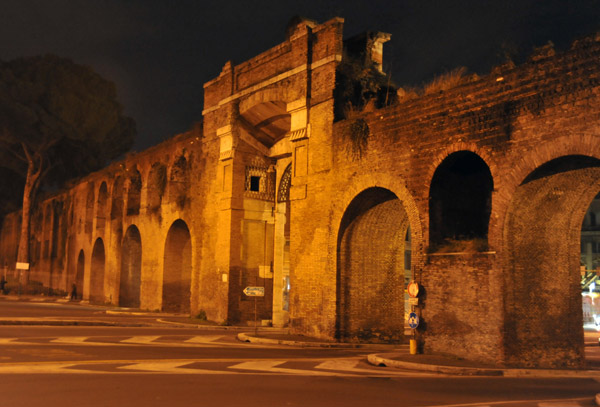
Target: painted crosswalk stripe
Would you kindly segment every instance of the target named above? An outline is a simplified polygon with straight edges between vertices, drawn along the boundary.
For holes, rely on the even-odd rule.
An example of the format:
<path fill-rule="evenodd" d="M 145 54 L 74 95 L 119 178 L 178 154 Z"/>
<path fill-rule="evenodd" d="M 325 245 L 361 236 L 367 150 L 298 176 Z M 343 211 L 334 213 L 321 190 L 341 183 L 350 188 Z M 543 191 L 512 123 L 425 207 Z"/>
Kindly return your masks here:
<path fill-rule="evenodd" d="M 78 337 L 74 336 L 72 337 L 61 337 L 51 340 L 50 342 L 54 343 L 75 344 L 80 344 L 85 343 L 85 341 L 90 337 Z"/>
<path fill-rule="evenodd" d="M 335 373 L 331 372 L 296 369 L 281 368 L 277 366 L 287 362 L 286 360 L 267 360 L 263 361 L 249 361 L 227 367 L 230 369 L 257 371 L 264 371 L 268 372 L 300 375 L 319 376 L 354 376 L 356 375 L 349 374 Z"/>
<path fill-rule="evenodd" d="M 4 374 L 8 373 L 13 374 L 57 374 L 55 373 L 69 374 L 92 373 L 97 374 L 98 372 L 85 369 L 78 369 L 73 367 L 78 365 L 75 363 L 55 363 L 33 364 L 28 364 L 26 363 L 21 365 L 15 365 L 11 364 L 5 365 L 0 365 L 0 374 Z"/>
<path fill-rule="evenodd" d="M 184 341 L 186 343 L 207 343 L 215 341 L 224 337 L 221 335 L 204 335 L 202 336 L 195 336 Z"/>
<path fill-rule="evenodd" d="M 191 363 L 178 361 L 172 362 L 164 362 L 158 361 L 156 362 L 146 362 L 118 367 L 122 369 L 140 371 L 185 374 L 235 374 L 235 372 L 209 370 L 193 368 L 193 369 L 180 368 Z"/>
<path fill-rule="evenodd" d="M 119 341 L 122 343 L 143 344 L 147 344 L 151 343 L 157 339 L 161 337 L 159 336 L 135 336 L 128 339 L 123 340 Z"/>

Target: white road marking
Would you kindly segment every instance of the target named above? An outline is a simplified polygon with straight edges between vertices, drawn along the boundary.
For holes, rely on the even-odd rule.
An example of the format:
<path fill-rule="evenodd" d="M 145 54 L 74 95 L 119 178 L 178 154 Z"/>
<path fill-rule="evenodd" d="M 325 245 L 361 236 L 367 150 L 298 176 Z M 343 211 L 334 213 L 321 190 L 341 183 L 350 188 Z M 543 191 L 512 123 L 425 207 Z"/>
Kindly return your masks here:
<path fill-rule="evenodd" d="M 62 363 L 29 364 L 23 364 L 19 365 L 11 364 L 5 365 L 0 363 L 0 374 L 58 374 L 63 374 L 67 373 L 70 374 L 93 373 L 104 373 L 102 372 L 97 372 L 85 369 L 73 369 L 72 367 L 82 363 Z"/>
<path fill-rule="evenodd" d="M 191 338 L 184 341 L 186 343 L 207 343 L 215 341 L 219 339 L 220 339 L 225 337 L 221 335 L 205 335 L 203 336 L 195 336 Z"/>
<path fill-rule="evenodd" d="M 149 344 L 153 342 L 155 340 L 161 337 L 162 336 L 135 336 L 128 339 L 123 340 L 119 341 L 122 343 L 143 344 Z"/>
<path fill-rule="evenodd" d="M 71 337 L 61 337 L 51 340 L 50 342 L 54 343 L 71 344 L 83 344 L 90 337 L 77 337 L 73 336 Z"/>
<path fill-rule="evenodd" d="M 182 369 L 179 367 L 194 363 L 193 361 L 188 362 L 174 361 L 176 362 L 164 361 L 159 361 L 155 362 L 147 362 L 124 366 L 119 367 L 119 369 L 123 369 L 140 371 L 144 371 L 166 373 L 191 374 L 235 374 L 235 372 L 219 371 L 206 370 L 193 368 L 189 369 Z"/>
<path fill-rule="evenodd" d="M 286 360 L 266 360 L 262 361 L 252 361 L 240 363 L 227 368 L 231 369 L 272 372 L 279 373 L 303 375 L 316 376 L 355 376 L 357 375 L 330 372 L 306 370 L 299 369 L 277 368 L 276 366 L 289 362 Z"/>

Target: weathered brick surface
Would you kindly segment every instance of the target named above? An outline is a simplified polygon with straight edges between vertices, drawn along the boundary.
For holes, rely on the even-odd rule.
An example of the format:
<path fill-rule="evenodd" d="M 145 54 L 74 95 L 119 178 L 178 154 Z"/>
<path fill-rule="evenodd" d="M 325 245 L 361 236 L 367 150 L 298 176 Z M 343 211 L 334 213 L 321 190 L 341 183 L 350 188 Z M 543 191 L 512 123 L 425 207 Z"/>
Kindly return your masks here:
<path fill-rule="evenodd" d="M 240 65 L 226 64 L 218 77 L 206 84 L 203 125 L 72 183 L 67 190 L 41 199 L 33 219 L 31 279 L 57 289 L 68 290 L 73 281 L 80 285 L 85 299 L 97 295 L 100 301 L 118 303 L 121 289 L 122 267 L 138 267 L 129 255 L 122 259 L 124 238 L 133 226 L 139 231 L 141 247 L 140 308 L 160 309 L 177 301 L 172 295 L 163 296 L 165 267 L 171 274 L 176 255 L 190 268 L 189 295 L 180 306 L 193 314 L 203 310 L 209 319 L 241 323 L 254 319 L 254 301 L 241 294 L 244 286 L 265 286 L 266 296 L 257 301 L 258 318 L 285 323 L 283 287 L 290 271 L 289 316 L 291 331 L 324 338 L 377 341 L 398 341 L 403 331 L 404 237 L 410 227 L 413 277 L 423 286 L 423 293 L 417 310 L 422 320 L 417 336 L 423 351 L 447 353 L 470 359 L 509 365 L 582 367 L 583 359 L 579 278 L 579 235 L 585 210 L 600 188 L 600 36 L 593 36 L 556 55 L 547 47 L 521 66 L 504 65 L 476 81 L 362 114 L 370 130 L 365 149 L 355 156 L 349 131 L 353 120 L 333 123 L 335 70 L 342 57 L 342 19 L 334 19 L 320 25 L 305 21 L 290 29 L 288 38 L 281 44 Z M 464 222 L 469 213 L 442 220 L 444 233 L 435 248 L 430 245 L 430 199 L 452 199 L 452 191 L 432 197 L 430 187 L 437 170 L 446 171 L 447 158 L 458 151 L 478 156 L 491 175 L 493 189 L 476 199 L 487 208 L 473 213 L 488 224 L 475 234 L 483 244 L 458 240 L 456 252 L 443 248 L 453 223 Z M 11 214 L 4 219 L 0 243 L 3 266 L 10 274 L 15 262 L 19 214 Z M 292 164 L 288 203 L 275 201 L 287 165 Z M 479 187 L 463 190 L 459 203 L 480 192 Z M 168 233 L 175 224 L 178 232 L 172 240 Z M 460 182 L 460 172 L 449 178 Z"/>

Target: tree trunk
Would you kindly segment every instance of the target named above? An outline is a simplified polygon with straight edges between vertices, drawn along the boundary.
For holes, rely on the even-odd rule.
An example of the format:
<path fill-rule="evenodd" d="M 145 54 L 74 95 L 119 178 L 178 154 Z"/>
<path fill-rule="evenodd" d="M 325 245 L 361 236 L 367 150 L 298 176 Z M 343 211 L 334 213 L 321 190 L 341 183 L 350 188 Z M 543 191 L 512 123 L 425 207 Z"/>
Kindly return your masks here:
<path fill-rule="evenodd" d="M 22 208 L 22 212 L 21 231 L 19 241 L 17 256 L 17 262 L 22 263 L 29 264 L 30 254 L 30 223 L 32 203 L 38 185 L 38 181 L 41 171 L 41 161 L 37 166 L 33 159 L 28 159 L 28 167 L 24 189 Z M 19 281 L 21 286 L 25 287 L 29 281 L 30 269 L 25 270 L 20 270 L 19 275 Z"/>

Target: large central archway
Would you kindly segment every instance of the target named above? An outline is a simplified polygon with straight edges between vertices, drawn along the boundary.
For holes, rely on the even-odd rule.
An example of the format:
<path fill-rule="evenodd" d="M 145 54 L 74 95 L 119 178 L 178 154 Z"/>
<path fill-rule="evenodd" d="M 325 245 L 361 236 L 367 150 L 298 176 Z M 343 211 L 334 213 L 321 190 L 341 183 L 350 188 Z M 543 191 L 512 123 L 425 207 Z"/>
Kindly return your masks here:
<path fill-rule="evenodd" d="M 127 229 L 122 245 L 121 264 L 121 268 L 119 290 L 119 305 L 127 307 L 140 307 L 140 301 L 141 269 L 142 253 L 141 238 L 139 230 L 136 226 L 132 225 Z"/>
<path fill-rule="evenodd" d="M 584 363 L 580 263 L 580 245 L 581 225 L 588 207 L 600 188 L 600 160 L 589 157 L 572 155 L 552 160 L 539 167 L 525 178 L 512 197 L 504 227 L 504 245 L 506 250 L 505 299 L 505 322 L 504 337 L 506 362 L 510 365 L 544 367 L 582 367 Z"/>
<path fill-rule="evenodd" d="M 168 231 L 165 247 L 164 261 L 163 282 L 162 307 L 163 311 L 187 313 L 190 311 L 191 285 L 191 240 L 189 230 L 185 222 L 181 220 L 176 220 Z"/>
<path fill-rule="evenodd" d="M 389 190 L 375 187 L 367 189 L 361 193 L 351 202 L 343 216 L 338 237 L 338 302 L 337 335 L 341 340 L 360 341 L 394 342 L 402 340 L 404 335 L 404 249 L 406 233 L 409 225 L 407 213 L 398 197 Z"/>

